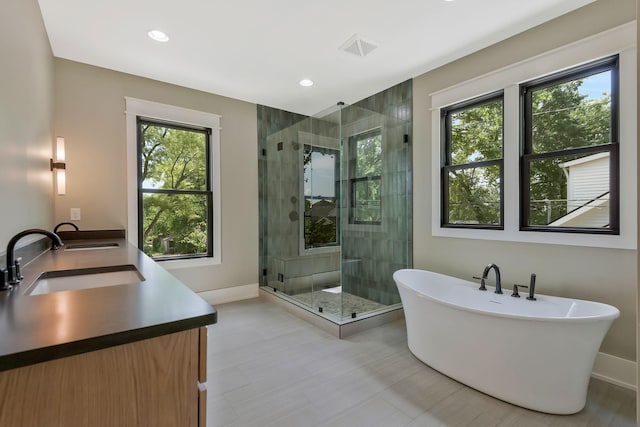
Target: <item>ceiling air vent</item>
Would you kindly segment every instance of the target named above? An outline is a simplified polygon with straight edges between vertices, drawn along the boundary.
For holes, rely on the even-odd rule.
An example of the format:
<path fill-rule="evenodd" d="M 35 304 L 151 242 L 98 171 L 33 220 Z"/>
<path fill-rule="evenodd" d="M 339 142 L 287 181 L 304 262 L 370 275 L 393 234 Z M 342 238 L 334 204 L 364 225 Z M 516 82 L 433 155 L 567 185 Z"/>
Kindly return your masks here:
<path fill-rule="evenodd" d="M 355 34 L 341 46 L 340 49 L 346 52 L 359 56 L 363 57 L 367 55 L 375 49 L 377 45 L 371 42 L 364 39 L 358 34 Z"/>

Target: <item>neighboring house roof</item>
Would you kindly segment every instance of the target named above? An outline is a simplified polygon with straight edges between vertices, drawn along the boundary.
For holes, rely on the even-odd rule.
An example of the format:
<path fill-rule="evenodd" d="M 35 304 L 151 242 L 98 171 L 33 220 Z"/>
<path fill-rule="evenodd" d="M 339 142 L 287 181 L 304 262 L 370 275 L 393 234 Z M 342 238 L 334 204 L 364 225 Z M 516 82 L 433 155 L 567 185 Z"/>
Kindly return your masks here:
<path fill-rule="evenodd" d="M 335 218 L 337 215 L 336 203 L 331 201 L 322 200 L 313 204 L 309 213 L 309 216 L 313 217 L 328 218 Z"/>
<path fill-rule="evenodd" d="M 588 227 L 604 227 L 608 225 L 609 219 L 608 208 L 606 215 L 602 215 L 602 210 L 609 207 L 609 192 L 606 193 L 569 212 L 563 216 L 549 224 L 551 226 L 562 226 L 569 227 L 573 226 Z"/>
<path fill-rule="evenodd" d="M 599 153 L 587 156 L 570 161 L 558 164 L 558 166 L 564 169 L 569 168 L 573 166 L 581 165 L 587 163 L 603 158 L 609 157 L 609 152 L 602 152 L 604 153 Z"/>
<path fill-rule="evenodd" d="M 567 214 L 550 223 L 549 226 L 604 227 L 608 226 L 610 221 L 609 214 L 609 164 L 608 160 L 610 153 L 604 152 L 583 157 L 557 165 L 563 169 L 567 178 Z"/>

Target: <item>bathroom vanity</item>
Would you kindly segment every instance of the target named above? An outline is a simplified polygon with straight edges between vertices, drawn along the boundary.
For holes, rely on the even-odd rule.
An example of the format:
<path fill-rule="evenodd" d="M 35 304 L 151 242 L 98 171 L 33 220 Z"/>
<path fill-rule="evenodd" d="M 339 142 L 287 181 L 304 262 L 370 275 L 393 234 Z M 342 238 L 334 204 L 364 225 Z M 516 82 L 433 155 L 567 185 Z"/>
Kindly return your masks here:
<path fill-rule="evenodd" d="M 0 295 L 0 426 L 64 426 L 79 425 L 102 426 L 204 426 L 206 413 L 206 326 L 217 321 L 217 311 L 135 247 L 122 238 L 97 240 L 79 240 L 72 243 L 89 246 L 79 250 L 71 250 L 72 241 L 66 239 L 64 247 L 56 251 L 48 251 L 22 268 L 23 279 L 20 285 Z M 102 272 L 124 270 L 137 272 L 137 277 L 116 285 L 121 278 L 104 280 L 94 287 Z M 56 278 L 41 293 L 34 293 L 34 288 L 43 286 L 41 278 Z M 107 247 L 92 248 L 93 243 L 118 243 Z M 66 279 L 72 284 L 64 291 Z"/>

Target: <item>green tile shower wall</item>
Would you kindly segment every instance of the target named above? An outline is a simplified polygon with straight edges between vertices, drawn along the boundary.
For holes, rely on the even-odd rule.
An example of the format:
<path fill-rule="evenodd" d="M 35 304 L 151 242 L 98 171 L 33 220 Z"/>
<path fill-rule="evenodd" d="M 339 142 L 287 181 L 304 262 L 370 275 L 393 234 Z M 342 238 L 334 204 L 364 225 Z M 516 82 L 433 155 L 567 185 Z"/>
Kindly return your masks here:
<path fill-rule="evenodd" d="M 343 291 L 387 305 L 401 302 L 392 277 L 394 270 L 412 266 L 412 162 L 411 143 L 405 143 L 405 135 L 412 136 L 412 81 L 407 81 L 343 109 L 341 113 L 341 128 L 332 121 L 306 117 L 264 106 L 258 106 L 260 225 L 260 269 L 268 273 L 262 277 L 261 285 L 268 285 L 291 294 L 310 291 L 312 287 L 331 286 L 334 276 L 333 272 L 340 271 Z M 339 136 L 346 143 L 348 137 L 377 127 L 383 128 L 382 224 L 365 226 L 348 224 L 349 188 L 348 176 L 343 172 L 341 186 L 341 259 L 337 251 L 331 255 L 299 255 L 300 228 L 303 212 L 300 212 L 300 178 L 299 151 L 305 143 L 339 147 Z M 348 159 L 342 154 L 343 169 Z"/>

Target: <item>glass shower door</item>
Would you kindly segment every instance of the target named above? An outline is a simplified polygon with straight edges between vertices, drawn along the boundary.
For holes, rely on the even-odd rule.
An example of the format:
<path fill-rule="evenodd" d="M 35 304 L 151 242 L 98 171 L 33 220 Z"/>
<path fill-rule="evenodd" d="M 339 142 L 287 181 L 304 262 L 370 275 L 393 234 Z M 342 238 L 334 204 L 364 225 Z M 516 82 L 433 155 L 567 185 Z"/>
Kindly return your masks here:
<path fill-rule="evenodd" d="M 412 263 L 411 241 L 412 237 L 411 168 L 411 147 L 408 140 L 411 130 L 411 83 L 400 85 L 343 109 L 341 130 L 342 134 L 341 247 L 341 279 L 343 294 L 343 319 L 357 318 L 363 315 L 383 311 L 400 305 L 400 298 L 392 276 L 396 270 L 409 267 Z"/>
<path fill-rule="evenodd" d="M 310 118 L 308 132 L 300 134 L 300 139 L 303 143 L 304 155 L 301 161 L 304 218 L 300 225 L 301 230 L 300 257 L 306 259 L 311 280 L 310 302 L 314 310 L 336 320 L 341 320 L 342 298 L 340 278 L 340 180 L 341 174 L 340 119 L 340 107 L 335 107 L 320 113 Z"/>
<path fill-rule="evenodd" d="M 262 106 L 258 107 L 259 134 L 260 212 L 260 259 L 262 274 L 261 284 L 299 305 L 341 323 L 359 317 L 399 307 L 400 298 L 392 276 L 394 271 L 412 266 L 412 156 L 410 140 L 412 121 L 412 82 L 408 81 L 351 105 L 340 104 L 310 117 Z"/>

